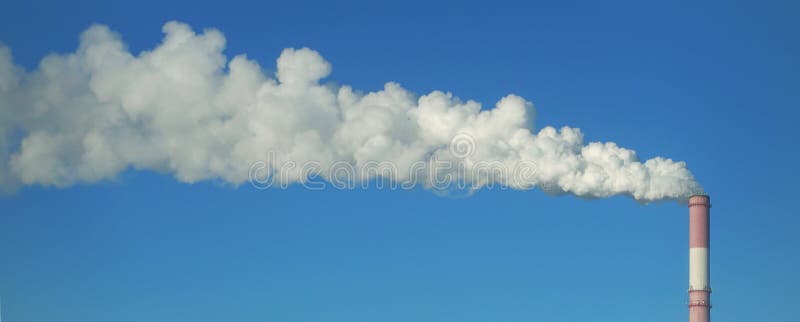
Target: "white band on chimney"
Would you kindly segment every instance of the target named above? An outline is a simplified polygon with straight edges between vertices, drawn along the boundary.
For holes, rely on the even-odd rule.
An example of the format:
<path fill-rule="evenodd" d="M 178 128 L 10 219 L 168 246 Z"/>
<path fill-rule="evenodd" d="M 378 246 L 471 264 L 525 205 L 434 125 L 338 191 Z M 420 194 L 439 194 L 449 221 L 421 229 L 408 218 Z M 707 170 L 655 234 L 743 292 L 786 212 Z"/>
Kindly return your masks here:
<path fill-rule="evenodd" d="M 690 290 L 709 290 L 709 276 L 708 253 L 708 248 L 690 248 L 689 253 L 689 286 Z"/>

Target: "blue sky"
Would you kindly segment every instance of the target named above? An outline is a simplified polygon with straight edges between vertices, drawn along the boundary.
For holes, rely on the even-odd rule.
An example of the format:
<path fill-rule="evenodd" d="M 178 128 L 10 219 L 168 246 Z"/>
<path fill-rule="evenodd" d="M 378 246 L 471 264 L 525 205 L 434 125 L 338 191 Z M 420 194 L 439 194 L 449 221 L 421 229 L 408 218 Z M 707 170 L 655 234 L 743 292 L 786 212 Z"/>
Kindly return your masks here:
<path fill-rule="evenodd" d="M 572 197 L 552 197 L 537 191 L 482 191 L 468 198 L 444 197 L 425 191 L 269 189 L 233 188 L 212 181 L 186 185 L 159 173 L 129 170 L 110 182 L 64 188 L 25 187 L 12 196 L 0 197 L 0 296 L 7 321 L 349 321 L 672 321 L 686 319 L 687 251 L 687 208 L 671 202 L 644 206 L 624 197 L 588 201 Z M 218 28 L 226 35 L 228 58 L 243 52 L 269 69 L 284 47 L 313 47 L 333 64 L 332 80 L 373 91 L 392 80 L 419 94 L 441 89 L 490 105 L 509 93 L 519 94 L 537 104 L 537 125 L 581 127 L 589 141 L 609 140 L 636 150 L 644 159 L 659 155 L 685 161 L 712 197 L 711 278 L 714 319 L 729 321 L 786 321 L 796 316 L 800 289 L 796 206 L 798 93 L 798 6 L 790 1 L 643 4 L 639 2 L 465 3 L 400 3 L 303 2 L 281 3 L 139 2 L 126 4 L 7 1 L 0 12 L 0 41 L 13 49 L 16 62 L 31 70 L 47 53 L 74 51 L 79 33 L 97 21 L 119 32 L 134 53 L 151 48 L 161 40 L 161 26 L 168 20 L 182 20 L 197 29 Z"/>

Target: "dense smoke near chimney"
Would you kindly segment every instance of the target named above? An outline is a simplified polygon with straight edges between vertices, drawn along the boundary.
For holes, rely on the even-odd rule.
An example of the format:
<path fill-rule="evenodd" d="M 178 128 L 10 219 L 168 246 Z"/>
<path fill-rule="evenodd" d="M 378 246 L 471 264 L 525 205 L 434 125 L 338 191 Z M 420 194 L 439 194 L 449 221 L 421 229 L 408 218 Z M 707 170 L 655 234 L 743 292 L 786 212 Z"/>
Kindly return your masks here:
<path fill-rule="evenodd" d="M 241 54 L 229 60 L 223 53 L 226 38 L 214 28 L 197 33 L 184 23 L 170 22 L 163 25 L 164 40 L 153 49 L 136 54 L 129 52 L 121 37 L 103 25 L 94 25 L 81 34 L 79 47 L 73 53 L 47 55 L 35 70 L 29 72 L 14 64 L 10 48 L 0 46 L 0 184 L 9 192 L 25 185 L 66 186 L 109 180 L 128 168 L 169 173 L 182 182 L 221 180 L 237 186 L 253 178 L 253 165 L 261 163 L 267 170 L 258 175 L 278 173 L 286 182 L 305 182 L 309 175 L 298 167 L 286 169 L 279 164 L 314 162 L 320 166 L 319 176 L 330 181 L 336 177 L 334 166 L 341 163 L 357 168 L 376 162 L 392 164 L 392 175 L 356 173 L 355 179 L 364 181 L 383 176 L 395 181 L 405 181 L 414 176 L 414 164 L 423 164 L 421 185 L 430 186 L 433 179 L 429 160 L 445 160 L 457 165 L 447 173 L 468 184 L 470 192 L 492 184 L 521 190 L 545 186 L 552 194 L 566 193 L 589 198 L 628 195 L 639 201 L 684 200 L 701 189 L 684 162 L 658 157 L 641 161 L 633 150 L 622 148 L 612 142 L 585 142 L 580 129 L 568 127 L 534 129 L 535 107 L 520 96 L 508 95 L 486 110 L 477 101 L 463 101 L 446 92 L 435 91 L 419 97 L 391 81 L 380 91 L 363 93 L 352 88 L 321 83 L 331 72 L 331 64 L 312 49 L 285 49 L 277 60 L 275 76 L 265 73 L 258 63 Z M 492 176 L 474 169 L 483 162 L 509 169 L 528 168 L 524 175 L 509 173 Z"/>

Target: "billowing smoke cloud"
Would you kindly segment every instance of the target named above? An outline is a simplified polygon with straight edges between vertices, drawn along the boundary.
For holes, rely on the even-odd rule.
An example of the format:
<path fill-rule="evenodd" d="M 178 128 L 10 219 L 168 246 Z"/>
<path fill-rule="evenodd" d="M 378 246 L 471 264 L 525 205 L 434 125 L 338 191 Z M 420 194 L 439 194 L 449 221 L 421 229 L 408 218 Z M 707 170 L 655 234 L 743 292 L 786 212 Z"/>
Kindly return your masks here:
<path fill-rule="evenodd" d="M 316 163 L 320 179 L 335 180 L 341 171 L 331 170 L 342 165 L 356 169 L 377 163 L 392 165 L 392 172 L 355 173 L 354 179 L 366 182 L 380 176 L 397 182 L 412 180 L 421 168 L 421 184 L 430 187 L 435 180 L 431 160 L 452 161 L 456 166 L 444 171 L 460 182 L 469 182 L 468 191 L 494 184 L 522 190 L 545 186 L 552 193 L 569 193 L 586 198 L 628 195 L 642 202 L 681 199 L 701 189 L 684 163 L 658 157 L 641 162 L 634 151 L 610 143 L 585 143 L 580 129 L 570 127 L 533 129 L 534 109 L 531 103 L 513 94 L 502 98 L 494 108 L 483 110 L 478 102 L 461 100 L 439 90 L 419 97 L 393 82 L 376 92 L 361 93 L 348 86 L 336 86 L 319 82 L 331 73 L 331 65 L 311 49 L 285 49 L 279 57 L 274 78 L 242 54 L 229 61 L 223 54 L 226 38 L 213 28 L 197 34 L 187 25 L 171 21 L 163 26 L 165 37 L 156 48 L 135 55 L 129 52 L 120 37 L 103 25 L 94 25 L 83 33 L 75 53 L 47 55 L 33 72 L 14 65 L 10 49 L 0 46 L 0 182 L 7 190 L 26 185 L 64 186 L 107 180 L 129 168 L 169 173 L 184 183 L 212 179 L 239 185 L 250 180 L 276 176 L 287 182 L 307 182 L 310 173 L 298 167 L 283 167 L 287 164 Z M 509 169 L 527 168 L 527 172 L 487 175 L 494 166 Z M 263 166 L 254 177 L 254 164 Z M 474 167 L 489 164 L 480 171 Z"/>

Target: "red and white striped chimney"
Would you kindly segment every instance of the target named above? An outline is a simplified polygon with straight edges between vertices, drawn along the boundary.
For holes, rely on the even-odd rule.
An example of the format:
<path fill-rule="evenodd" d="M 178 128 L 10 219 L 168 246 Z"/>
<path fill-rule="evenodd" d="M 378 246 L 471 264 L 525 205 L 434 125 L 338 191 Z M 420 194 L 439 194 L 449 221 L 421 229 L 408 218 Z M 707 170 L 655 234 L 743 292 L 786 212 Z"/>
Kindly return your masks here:
<path fill-rule="evenodd" d="M 709 273 L 709 210 L 711 207 L 709 195 L 694 195 L 689 198 L 689 259 L 689 300 L 688 304 L 689 310 L 689 322 L 709 322 L 711 305 L 710 300 L 710 295 L 711 291 Z"/>

